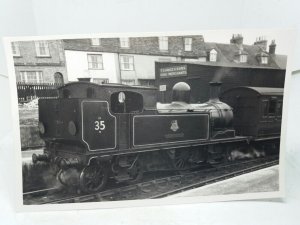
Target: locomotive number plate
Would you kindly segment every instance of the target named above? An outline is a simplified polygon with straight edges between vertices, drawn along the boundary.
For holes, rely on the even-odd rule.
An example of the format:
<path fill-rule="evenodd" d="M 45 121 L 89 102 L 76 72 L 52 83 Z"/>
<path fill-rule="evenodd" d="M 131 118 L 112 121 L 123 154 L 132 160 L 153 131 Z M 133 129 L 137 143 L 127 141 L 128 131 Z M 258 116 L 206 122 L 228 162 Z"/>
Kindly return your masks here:
<path fill-rule="evenodd" d="M 82 139 L 87 145 L 89 150 L 92 151 L 110 149 L 114 149 L 116 146 L 116 118 L 109 112 L 108 103 L 103 101 L 82 101 Z"/>
<path fill-rule="evenodd" d="M 153 115 L 135 116 L 133 120 L 133 142 L 135 146 L 149 145 L 162 144 L 182 142 L 188 141 L 207 140 L 209 137 L 209 114 L 192 114 L 188 115 Z"/>

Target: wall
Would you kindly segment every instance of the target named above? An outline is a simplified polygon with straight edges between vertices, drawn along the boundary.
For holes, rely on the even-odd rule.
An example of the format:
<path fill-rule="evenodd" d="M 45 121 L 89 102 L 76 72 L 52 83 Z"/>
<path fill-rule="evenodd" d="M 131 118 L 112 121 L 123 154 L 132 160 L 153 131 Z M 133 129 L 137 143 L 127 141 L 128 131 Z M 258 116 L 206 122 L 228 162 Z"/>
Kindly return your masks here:
<path fill-rule="evenodd" d="M 66 50 L 65 52 L 66 62 L 66 66 L 67 68 L 69 81 L 77 81 L 78 76 L 79 77 L 83 77 L 102 78 L 108 78 L 110 83 L 115 83 L 119 82 L 118 65 L 117 54 L 113 53 L 107 53 L 97 52 L 97 54 L 101 54 L 102 54 L 103 60 L 103 70 L 96 70 L 88 69 L 88 59 L 87 54 L 96 54 L 95 52 L 74 51 Z"/>
<path fill-rule="evenodd" d="M 14 62 L 15 66 L 16 78 L 17 82 L 20 81 L 20 71 L 43 71 L 43 82 L 50 83 L 54 83 L 54 74 L 59 71 L 63 75 L 64 83 L 68 81 L 67 73 L 65 65 L 65 58 L 61 43 L 61 41 L 52 40 L 48 41 L 49 51 L 50 56 L 44 57 L 38 57 L 35 48 L 35 44 L 33 41 L 19 42 L 20 56 L 14 56 Z"/>

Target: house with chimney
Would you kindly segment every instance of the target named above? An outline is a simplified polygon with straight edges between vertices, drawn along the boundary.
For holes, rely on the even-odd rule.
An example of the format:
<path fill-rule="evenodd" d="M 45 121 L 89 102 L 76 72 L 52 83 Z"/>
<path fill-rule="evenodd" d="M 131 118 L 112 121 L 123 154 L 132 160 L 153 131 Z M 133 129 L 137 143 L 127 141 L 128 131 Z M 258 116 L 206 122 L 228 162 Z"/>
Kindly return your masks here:
<path fill-rule="evenodd" d="M 63 40 L 63 47 L 65 51 L 66 63 L 66 67 L 68 71 L 68 79 L 75 82 L 79 78 L 90 78 L 92 82 L 99 83 L 120 83 L 130 85 L 155 85 L 155 62 L 178 62 L 185 61 L 189 62 L 206 61 L 207 53 L 203 51 L 201 46 L 205 43 L 202 35 L 191 35 L 189 36 L 181 36 L 141 37 L 102 38 L 82 39 L 69 39 Z M 214 50 L 212 50 L 211 57 L 214 57 Z"/>
<path fill-rule="evenodd" d="M 231 39 L 229 44 L 219 43 L 205 42 L 200 46 L 198 46 L 198 51 L 202 54 L 192 54 L 189 56 L 195 60 L 186 60 L 178 62 L 156 62 L 155 66 L 156 74 L 156 85 L 159 89 L 161 94 L 161 102 L 171 102 L 172 88 L 177 82 L 183 81 L 187 83 L 191 86 L 191 99 L 192 103 L 208 101 L 209 89 L 209 82 L 214 81 L 222 82 L 221 91 L 224 91 L 232 87 L 241 86 L 268 87 L 276 87 L 283 88 L 284 86 L 287 57 L 283 55 L 276 54 L 276 45 L 275 40 L 272 40 L 267 51 L 267 40 L 263 37 L 257 38 L 253 45 L 248 45 L 243 43 L 243 36 L 240 34 L 234 34 Z"/>

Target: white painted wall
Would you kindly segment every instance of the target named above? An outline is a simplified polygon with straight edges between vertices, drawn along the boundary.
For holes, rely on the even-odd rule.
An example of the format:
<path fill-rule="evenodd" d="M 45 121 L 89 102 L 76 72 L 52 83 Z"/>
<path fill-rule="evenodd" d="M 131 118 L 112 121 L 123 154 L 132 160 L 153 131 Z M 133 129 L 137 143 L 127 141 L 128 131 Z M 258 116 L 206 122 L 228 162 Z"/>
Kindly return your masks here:
<path fill-rule="evenodd" d="M 103 78 L 108 78 L 110 83 L 118 83 L 119 81 L 118 62 L 118 58 L 116 53 L 90 52 L 78 51 L 74 51 L 66 50 L 65 53 L 66 61 L 66 65 L 68 73 L 68 81 L 79 81 L 76 79 L 80 77 Z M 87 55 L 89 54 L 102 54 L 103 60 L 103 70 L 96 70 L 88 69 L 88 62 Z"/>
<path fill-rule="evenodd" d="M 121 70 L 121 79 L 136 79 L 134 80 L 141 79 L 155 79 L 155 61 L 165 61 L 169 60 L 172 61 L 176 61 L 176 57 L 162 56 L 152 56 L 144 55 L 124 54 L 120 54 L 120 56 L 122 55 L 126 55 L 133 56 L 134 58 L 134 69 L 133 71 L 129 71 Z"/>

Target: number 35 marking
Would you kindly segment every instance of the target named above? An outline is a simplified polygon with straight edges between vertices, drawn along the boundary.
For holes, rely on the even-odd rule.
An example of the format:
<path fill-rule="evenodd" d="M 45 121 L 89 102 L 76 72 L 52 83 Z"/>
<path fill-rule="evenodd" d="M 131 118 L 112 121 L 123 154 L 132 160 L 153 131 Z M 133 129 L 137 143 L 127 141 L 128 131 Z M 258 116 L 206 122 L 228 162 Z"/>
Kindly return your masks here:
<path fill-rule="evenodd" d="M 101 132 L 101 131 L 105 130 L 105 121 L 102 120 L 98 121 L 97 120 L 93 123 L 95 123 L 95 129 L 97 132 L 98 130 L 100 134 Z"/>

